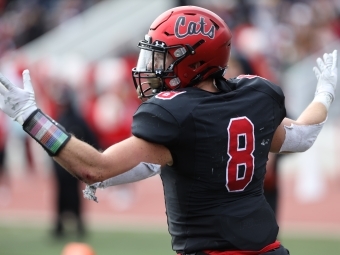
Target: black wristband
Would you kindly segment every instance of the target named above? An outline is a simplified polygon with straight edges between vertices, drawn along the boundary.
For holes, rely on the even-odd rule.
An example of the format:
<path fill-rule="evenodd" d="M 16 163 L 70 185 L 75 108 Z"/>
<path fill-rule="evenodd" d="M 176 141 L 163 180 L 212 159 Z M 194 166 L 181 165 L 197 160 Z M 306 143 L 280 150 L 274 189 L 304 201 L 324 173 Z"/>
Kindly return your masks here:
<path fill-rule="evenodd" d="M 40 144 L 41 144 L 50 156 L 56 156 L 60 150 L 64 147 L 66 143 L 70 140 L 71 136 L 63 127 L 51 118 L 43 113 L 40 109 L 35 110 L 24 122 L 23 127 L 24 131 L 26 132 Z"/>

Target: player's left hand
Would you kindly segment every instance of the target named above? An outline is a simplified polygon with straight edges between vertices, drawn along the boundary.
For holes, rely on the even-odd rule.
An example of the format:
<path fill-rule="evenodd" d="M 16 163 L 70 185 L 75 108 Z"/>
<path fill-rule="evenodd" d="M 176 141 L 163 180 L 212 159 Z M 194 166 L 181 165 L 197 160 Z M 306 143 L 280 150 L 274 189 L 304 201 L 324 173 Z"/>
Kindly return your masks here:
<path fill-rule="evenodd" d="M 0 107 L 2 111 L 14 120 L 23 125 L 24 121 L 37 109 L 34 91 L 31 83 L 31 79 L 28 70 L 24 70 L 22 75 L 23 77 L 24 90 L 14 85 L 4 76 L 0 72 Z"/>
<path fill-rule="evenodd" d="M 326 53 L 323 55 L 323 59 L 319 58 L 317 60 L 317 67 L 314 67 L 313 70 L 315 74 L 318 81 L 316 90 L 315 95 L 317 95 L 321 93 L 328 93 L 330 97 L 331 102 L 334 100 L 336 87 L 337 85 L 337 76 L 338 72 L 337 63 L 337 50 L 335 50 L 331 53 Z"/>

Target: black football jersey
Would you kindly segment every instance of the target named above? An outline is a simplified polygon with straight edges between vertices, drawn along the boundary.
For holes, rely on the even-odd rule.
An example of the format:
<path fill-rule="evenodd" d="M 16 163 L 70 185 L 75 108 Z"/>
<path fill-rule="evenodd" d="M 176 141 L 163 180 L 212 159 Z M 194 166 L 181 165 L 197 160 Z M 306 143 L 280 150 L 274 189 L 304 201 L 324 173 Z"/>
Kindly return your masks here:
<path fill-rule="evenodd" d="M 273 211 L 263 197 L 263 184 L 269 151 L 274 132 L 285 116 L 284 96 L 280 88 L 265 79 L 255 76 L 244 75 L 234 79 L 219 81 L 220 92 L 214 93 L 192 87 L 171 91 L 162 92 L 140 105 L 133 118 L 132 132 L 135 136 L 167 147 L 171 153 L 175 164 L 163 168 L 161 174 L 163 184 L 169 231 L 172 237 L 172 246 L 174 251 L 183 251 L 188 253 L 204 250 L 259 250 L 277 239 L 278 227 Z"/>

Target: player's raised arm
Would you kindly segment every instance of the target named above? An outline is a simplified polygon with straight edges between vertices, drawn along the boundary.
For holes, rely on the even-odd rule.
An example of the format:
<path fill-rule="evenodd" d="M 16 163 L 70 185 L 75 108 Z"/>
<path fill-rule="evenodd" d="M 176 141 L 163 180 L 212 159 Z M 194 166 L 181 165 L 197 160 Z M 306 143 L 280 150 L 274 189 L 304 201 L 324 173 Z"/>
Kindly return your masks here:
<path fill-rule="evenodd" d="M 34 90 L 32 86 L 29 71 L 25 69 L 23 76 L 24 90 L 14 85 L 4 76 L 0 73 L 0 109 L 11 118 L 19 123 L 27 133 L 41 145 L 47 152 L 51 156 L 61 165 L 74 176 L 86 183 L 90 184 L 103 181 L 109 178 L 123 173 L 133 168 L 141 162 L 157 164 L 162 166 L 172 161 L 170 152 L 164 146 L 151 143 L 133 136 L 126 140 L 112 146 L 103 152 L 100 152 L 88 144 L 76 138 L 66 131 L 63 127 L 41 111 L 36 104 Z"/>
<path fill-rule="evenodd" d="M 271 146 L 271 151 L 276 153 L 295 152 L 302 152 L 308 150 L 313 144 L 321 130 L 327 118 L 328 111 L 331 104 L 335 98 L 335 92 L 337 84 L 337 50 L 335 50 L 331 53 L 326 53 L 323 55 L 323 59 L 319 58 L 317 60 L 317 67 L 312 68 L 318 80 L 314 99 L 296 120 L 285 118 L 275 132 Z"/>

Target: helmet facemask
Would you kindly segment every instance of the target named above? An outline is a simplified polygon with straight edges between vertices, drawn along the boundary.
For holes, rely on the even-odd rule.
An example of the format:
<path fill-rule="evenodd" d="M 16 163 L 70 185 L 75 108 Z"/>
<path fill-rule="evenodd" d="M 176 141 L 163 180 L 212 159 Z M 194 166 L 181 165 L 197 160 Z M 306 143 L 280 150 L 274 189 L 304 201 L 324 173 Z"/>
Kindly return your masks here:
<path fill-rule="evenodd" d="M 153 44 L 150 36 L 146 35 L 145 40 L 139 41 L 138 47 L 141 48 L 136 68 L 135 66 L 132 71 L 134 82 L 139 98 L 149 98 L 160 92 L 168 89 L 166 84 L 173 89 L 177 88 L 181 82 L 174 73 L 174 66 L 185 56 L 186 50 L 181 46 L 177 46 L 167 47 L 165 43 L 156 40 Z M 174 60 L 170 51 L 175 53 L 176 60 Z"/>

